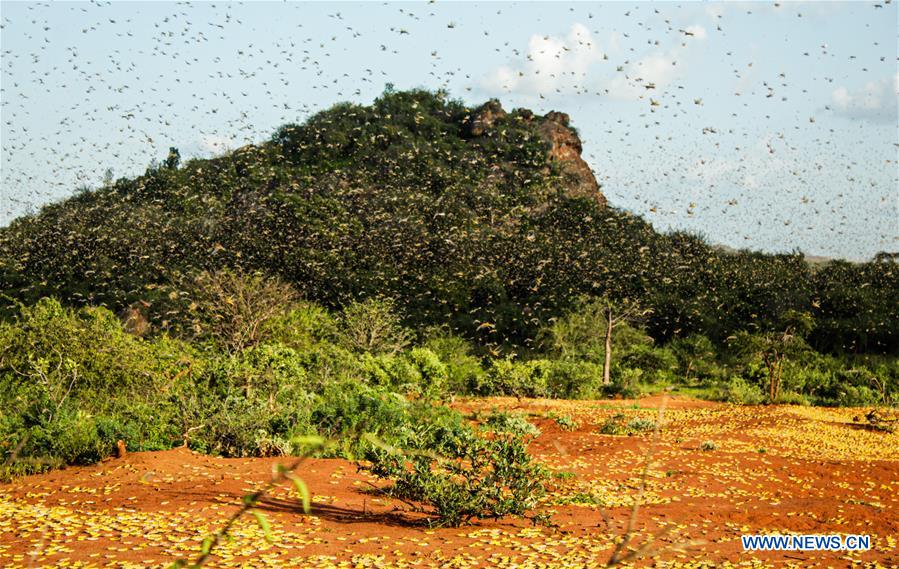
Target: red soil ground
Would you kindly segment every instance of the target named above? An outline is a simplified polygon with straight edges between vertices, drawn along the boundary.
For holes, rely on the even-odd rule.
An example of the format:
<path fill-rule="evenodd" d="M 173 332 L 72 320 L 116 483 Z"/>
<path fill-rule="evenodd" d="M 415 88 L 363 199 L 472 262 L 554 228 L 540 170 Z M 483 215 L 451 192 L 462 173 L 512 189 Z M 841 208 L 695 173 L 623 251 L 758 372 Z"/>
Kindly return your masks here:
<path fill-rule="evenodd" d="M 533 455 L 555 473 L 543 509 L 552 512 L 553 527 L 532 526 L 527 520 L 482 521 L 462 528 L 428 528 L 422 515 L 371 490 L 374 481 L 345 459 L 309 460 L 299 473 L 314 495 L 311 515 L 304 515 L 289 483 L 279 489 L 259 507 L 272 524 L 273 542 L 267 544 L 252 516 L 238 523 L 232 540 L 219 547 L 208 566 L 276 567 L 598 567 L 606 564 L 629 519 L 653 435 L 619 436 L 599 434 L 599 426 L 615 413 L 658 420 L 660 405 L 666 405 L 630 547 L 645 554 L 632 562 L 638 566 L 677 567 L 897 567 L 899 563 L 899 435 L 867 430 L 857 419 L 863 410 L 790 407 L 736 407 L 684 399 L 654 397 L 635 401 L 559 401 L 498 398 L 461 401 L 455 407 L 468 412 L 488 411 L 494 407 L 522 413 L 543 432 L 531 445 Z M 0 567 L 164 566 L 196 555 L 204 536 L 219 527 L 239 505 L 243 496 L 270 478 L 273 466 L 288 459 L 220 459 L 177 448 L 168 452 L 128 453 L 125 458 L 28 477 L 0 487 Z M 765 533 L 870 534 L 873 548 L 865 552 L 743 552 L 739 535 Z M 568 415 L 580 424 L 574 431 L 563 431 L 551 415 Z M 699 449 L 709 440 L 716 449 Z"/>

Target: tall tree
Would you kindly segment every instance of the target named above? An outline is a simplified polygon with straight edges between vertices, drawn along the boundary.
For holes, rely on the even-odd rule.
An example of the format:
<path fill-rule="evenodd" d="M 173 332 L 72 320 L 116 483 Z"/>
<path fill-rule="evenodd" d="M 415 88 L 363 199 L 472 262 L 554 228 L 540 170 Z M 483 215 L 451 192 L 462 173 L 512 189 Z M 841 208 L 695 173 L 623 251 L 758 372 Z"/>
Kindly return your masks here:
<path fill-rule="evenodd" d="M 621 301 L 613 301 L 610 299 L 606 299 L 604 312 L 606 321 L 605 340 L 605 353 L 603 367 L 603 384 L 608 386 L 611 382 L 611 362 L 613 331 L 616 325 L 624 323 L 633 322 L 651 313 L 652 309 L 643 309 L 638 301 L 626 299 Z"/>

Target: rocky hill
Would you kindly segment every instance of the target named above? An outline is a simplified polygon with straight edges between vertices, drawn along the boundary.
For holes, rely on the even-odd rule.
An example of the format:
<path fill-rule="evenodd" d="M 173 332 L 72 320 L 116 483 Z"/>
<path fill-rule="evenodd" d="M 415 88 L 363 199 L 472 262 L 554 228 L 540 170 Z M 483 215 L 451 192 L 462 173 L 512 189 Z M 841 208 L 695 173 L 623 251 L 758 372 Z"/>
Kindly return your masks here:
<path fill-rule="evenodd" d="M 444 325 L 487 344 L 510 344 L 525 350 L 537 340 L 537 331 L 584 295 L 634 299 L 654 310 L 644 324 L 658 340 L 700 332 L 721 343 L 741 329 L 784 330 L 786 314 L 810 312 L 819 322 L 810 339 L 824 350 L 899 350 L 899 318 L 894 301 L 899 284 L 895 263 L 829 264 L 812 273 L 801 254 L 721 253 L 697 237 L 681 233 L 660 236 L 645 220 L 609 206 L 582 155 L 582 144 L 567 115 L 557 111 L 541 116 L 525 109 L 505 110 L 495 99 L 473 108 L 435 92 L 388 90 L 370 105 L 338 104 L 298 124 L 283 125 L 267 140 L 212 159 L 181 162 L 177 150 L 142 175 L 79 194 L 0 229 L 0 319 L 18 303 L 53 295 L 70 304 L 103 304 L 143 322 L 151 330 L 167 330 L 192 310 L 191 283 L 201 273 L 227 268 L 279 277 L 308 299 L 336 309 L 351 299 L 382 295 L 394 298 L 412 326 Z"/>

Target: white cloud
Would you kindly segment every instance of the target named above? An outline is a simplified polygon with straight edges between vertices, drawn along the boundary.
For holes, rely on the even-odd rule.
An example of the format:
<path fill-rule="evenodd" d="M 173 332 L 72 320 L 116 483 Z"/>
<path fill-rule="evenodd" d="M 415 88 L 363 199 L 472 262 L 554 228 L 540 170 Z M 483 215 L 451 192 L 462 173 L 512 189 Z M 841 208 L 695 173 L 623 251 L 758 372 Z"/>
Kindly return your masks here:
<path fill-rule="evenodd" d="M 603 59 L 603 53 L 593 38 L 591 33 L 583 24 L 575 23 L 565 37 L 534 35 L 529 39 L 526 60 L 519 66 L 502 66 L 492 72 L 482 80 L 481 86 L 489 90 L 528 94 L 571 93 L 581 91 L 587 80 L 587 73 L 593 64 Z"/>
<path fill-rule="evenodd" d="M 899 99 L 899 73 L 894 76 L 869 82 L 860 89 L 851 91 L 844 86 L 839 87 L 832 92 L 832 103 L 831 107 L 835 114 L 857 120 L 867 120 L 873 122 L 886 122 L 895 124 L 897 120 L 897 99 Z"/>
<path fill-rule="evenodd" d="M 646 96 L 646 92 L 661 91 L 683 73 L 686 67 L 683 60 L 690 46 L 691 41 L 685 41 L 666 51 L 658 51 L 645 55 L 633 63 L 625 66 L 623 73 L 619 73 L 611 79 L 604 82 L 603 87 L 606 93 L 613 98 L 622 99 L 637 99 Z M 688 33 L 687 40 L 704 40 L 707 36 L 706 29 L 699 25 L 688 26 L 684 31 Z"/>
<path fill-rule="evenodd" d="M 661 90 L 679 76 L 685 66 L 679 61 L 693 42 L 707 39 L 707 32 L 703 26 L 696 24 L 681 30 L 678 44 L 671 49 L 652 52 L 622 66 L 609 62 L 604 66 L 598 64 L 607 59 L 621 57 L 620 35 L 613 31 L 606 40 L 604 49 L 586 26 L 576 22 L 565 36 L 534 35 L 530 37 L 525 60 L 516 65 L 505 65 L 495 69 L 481 80 L 480 86 L 489 92 L 513 93 L 525 95 L 545 95 L 585 93 L 604 93 L 614 98 L 630 100 L 642 98 L 653 88 Z"/>
<path fill-rule="evenodd" d="M 603 83 L 604 92 L 613 98 L 631 100 L 643 97 L 648 91 L 664 89 L 671 81 L 675 79 L 679 71 L 677 67 L 678 49 L 674 49 L 667 52 L 659 52 L 646 55 L 635 62 L 626 66 L 624 70 Z"/>

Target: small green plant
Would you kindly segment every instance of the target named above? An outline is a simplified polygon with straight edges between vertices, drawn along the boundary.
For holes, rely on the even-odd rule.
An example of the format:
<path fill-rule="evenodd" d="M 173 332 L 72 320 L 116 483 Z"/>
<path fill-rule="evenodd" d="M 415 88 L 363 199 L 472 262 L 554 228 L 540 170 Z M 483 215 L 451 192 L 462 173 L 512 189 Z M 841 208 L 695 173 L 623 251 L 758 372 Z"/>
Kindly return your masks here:
<path fill-rule="evenodd" d="M 638 417 L 633 418 L 628 421 L 626 415 L 622 413 L 618 413 L 608 418 L 601 426 L 599 430 L 601 434 L 617 435 L 626 435 L 630 436 L 635 434 L 657 430 L 658 424 L 654 421 L 649 419 Z"/>
<path fill-rule="evenodd" d="M 710 440 L 706 440 L 701 443 L 699 448 L 703 451 L 713 451 L 719 449 L 716 443 Z"/>
<path fill-rule="evenodd" d="M 621 413 L 616 414 L 611 416 L 600 426 L 599 431 L 601 434 L 614 435 L 621 435 L 625 434 L 625 425 L 624 423 L 625 415 Z"/>
<path fill-rule="evenodd" d="M 498 519 L 508 516 L 523 516 L 534 507 L 545 492 L 543 482 L 546 477 L 543 468 L 533 463 L 526 450 L 526 438 L 508 433 L 478 432 L 464 425 L 436 427 L 422 424 L 411 429 L 402 447 L 389 446 L 372 437 L 365 456 L 367 462 L 359 467 L 393 483 L 385 493 L 402 501 L 416 509 L 432 515 L 434 525 L 456 527 L 476 519 Z"/>
<path fill-rule="evenodd" d="M 658 427 L 657 422 L 646 418 L 637 417 L 630 420 L 627 425 L 627 430 L 630 432 L 638 432 L 653 431 Z"/>
<path fill-rule="evenodd" d="M 541 432 L 537 427 L 526 420 L 522 415 L 508 412 L 494 410 L 486 419 L 484 423 L 486 427 L 493 431 L 500 433 L 507 433 L 515 435 L 539 436 Z"/>
<path fill-rule="evenodd" d="M 579 428 L 579 423 L 569 415 L 566 414 L 558 415 L 554 413 L 549 413 L 549 418 L 553 419 L 562 431 L 573 431 Z"/>
<path fill-rule="evenodd" d="M 552 474 L 552 478 L 560 480 L 568 480 L 576 478 L 578 476 L 574 472 L 566 471 L 554 471 Z"/>

